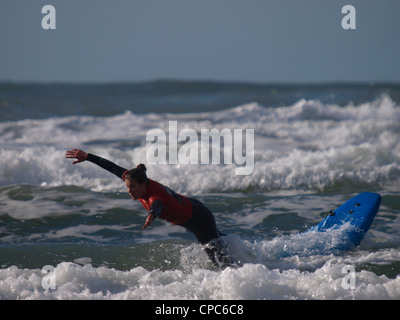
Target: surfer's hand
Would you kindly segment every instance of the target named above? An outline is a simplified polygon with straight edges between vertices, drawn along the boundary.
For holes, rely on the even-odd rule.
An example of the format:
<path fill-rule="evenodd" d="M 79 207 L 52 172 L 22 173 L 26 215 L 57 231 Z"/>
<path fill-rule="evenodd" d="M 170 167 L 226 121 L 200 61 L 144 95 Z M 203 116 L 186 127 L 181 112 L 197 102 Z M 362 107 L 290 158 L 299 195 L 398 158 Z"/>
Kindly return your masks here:
<path fill-rule="evenodd" d="M 153 214 L 149 214 L 146 219 L 145 224 L 142 228 L 143 229 L 147 228 L 150 225 L 154 219 L 154 218 Z"/>
<path fill-rule="evenodd" d="M 65 156 L 65 158 L 76 158 L 77 160 L 72 163 L 74 164 L 85 161 L 87 158 L 88 154 L 85 152 L 81 150 L 77 149 L 72 149 L 68 151 L 66 151 Z"/>

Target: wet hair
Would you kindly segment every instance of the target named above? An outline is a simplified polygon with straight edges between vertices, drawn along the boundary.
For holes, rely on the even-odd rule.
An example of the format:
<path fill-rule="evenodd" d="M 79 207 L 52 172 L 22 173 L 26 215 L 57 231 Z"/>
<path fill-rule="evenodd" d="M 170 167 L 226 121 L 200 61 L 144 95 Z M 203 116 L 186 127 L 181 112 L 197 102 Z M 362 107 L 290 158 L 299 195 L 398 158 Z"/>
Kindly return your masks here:
<path fill-rule="evenodd" d="M 144 182 L 148 183 L 148 179 L 146 173 L 147 168 L 146 168 L 144 164 L 139 164 L 137 167 L 127 171 L 127 172 L 124 177 L 124 180 L 134 180 L 140 185 Z"/>

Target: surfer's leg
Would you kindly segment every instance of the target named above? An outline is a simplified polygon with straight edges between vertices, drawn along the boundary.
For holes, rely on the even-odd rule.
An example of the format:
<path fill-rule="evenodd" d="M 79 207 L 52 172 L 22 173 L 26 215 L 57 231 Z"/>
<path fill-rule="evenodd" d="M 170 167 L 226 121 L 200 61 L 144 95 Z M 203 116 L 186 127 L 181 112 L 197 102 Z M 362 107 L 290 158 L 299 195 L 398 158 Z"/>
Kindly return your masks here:
<path fill-rule="evenodd" d="M 223 269 L 227 267 L 235 267 L 238 265 L 237 264 L 232 258 L 229 254 L 228 251 L 225 241 L 220 237 L 217 238 L 212 240 L 205 245 L 205 251 L 213 263 L 218 267 Z"/>
<path fill-rule="evenodd" d="M 225 242 L 220 236 L 223 235 L 217 229 L 214 217 L 211 211 L 199 201 L 195 199 L 190 199 L 193 208 L 191 217 L 188 222 L 183 225 L 184 227 L 193 233 L 200 244 L 205 245 L 205 251 L 215 265 L 223 268 L 233 264 L 232 260 L 228 254 Z"/>
<path fill-rule="evenodd" d="M 207 243 L 213 239 L 218 238 L 219 234 L 216 225 L 214 217 L 211 211 L 206 207 L 199 201 L 195 199 L 189 199 L 192 203 L 192 215 L 190 219 L 186 223 L 181 225 L 193 233 L 198 241 L 202 244 Z"/>

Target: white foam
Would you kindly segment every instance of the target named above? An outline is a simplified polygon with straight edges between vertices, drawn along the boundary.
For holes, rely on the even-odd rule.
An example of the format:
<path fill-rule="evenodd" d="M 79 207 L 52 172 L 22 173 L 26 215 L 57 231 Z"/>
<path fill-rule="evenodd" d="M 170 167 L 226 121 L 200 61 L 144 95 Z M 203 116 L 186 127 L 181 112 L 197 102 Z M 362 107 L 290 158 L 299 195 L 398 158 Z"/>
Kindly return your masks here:
<path fill-rule="evenodd" d="M 93 268 L 91 256 L 76 258 L 73 263 L 63 262 L 55 266 L 54 272 L 55 289 L 43 289 L 42 280 L 48 274 L 43 274 L 40 269 L 21 269 L 14 266 L 0 270 L 0 299 L 135 299 L 170 300 L 263 299 L 400 299 L 400 274 L 395 279 L 366 270 L 365 265 L 389 265 L 400 260 L 400 252 L 398 248 L 386 248 L 370 252 L 360 250 L 340 255 L 326 254 L 329 249 L 337 245 L 332 240 L 338 238 L 340 230 L 335 230 L 332 234 L 312 232 L 279 237 L 269 240 L 248 242 L 234 235 L 224 237 L 231 254 L 240 259 L 243 264 L 237 268 L 215 269 L 200 245 L 192 244 L 181 249 L 180 266 L 170 270 L 147 270 L 142 267 L 137 267 L 124 271 L 102 266 Z M 350 288 L 347 277 L 349 268 L 353 268 L 354 287 Z"/>
<path fill-rule="evenodd" d="M 375 101 L 358 106 L 350 105 L 343 107 L 313 101 L 301 100 L 290 107 L 265 108 L 255 103 L 248 104 L 226 110 L 209 113 L 179 114 L 152 114 L 136 115 L 129 112 L 107 118 L 84 116 L 77 116 L 39 120 L 28 120 L 0 123 L 0 167 L 2 171 L 0 178 L 0 186 L 25 183 L 42 186 L 78 185 L 97 191 L 121 191 L 125 188 L 118 179 L 88 163 L 72 165 L 70 160 L 64 159 L 65 150 L 75 147 L 103 156 L 127 168 L 135 167 L 139 162 L 147 163 L 149 176 L 159 180 L 180 192 L 191 193 L 256 189 L 261 190 L 324 190 L 340 183 L 345 186 L 349 181 L 356 185 L 378 185 L 388 187 L 398 184 L 400 177 L 400 142 L 398 135 L 400 128 L 400 108 L 386 95 Z M 178 121 L 178 129 L 193 128 L 199 132 L 202 128 L 255 129 L 255 168 L 253 174 L 248 176 L 235 176 L 236 165 L 149 165 L 146 160 L 146 151 L 152 142 L 146 142 L 146 132 L 153 128 L 161 128 L 167 132 L 169 120 Z"/>
<path fill-rule="evenodd" d="M 281 271 L 277 269 L 269 269 L 265 266 L 260 264 L 246 264 L 242 267 L 236 269 L 228 268 L 222 271 L 214 271 L 200 268 L 187 272 L 177 270 L 161 271 L 157 270 L 151 271 L 138 267 L 128 271 L 121 271 L 110 268 L 102 267 L 94 268 L 90 264 L 80 265 L 65 262 L 58 264 L 55 270 L 55 277 L 56 289 L 43 289 L 41 284 L 44 276 L 39 269 L 20 269 L 15 266 L 0 270 L 0 299 L 154 299 L 158 300 L 169 299 L 299 299 L 400 299 L 400 277 L 393 279 L 363 270 L 355 273 L 355 289 L 343 287 L 343 280 L 347 273 L 343 273 L 344 265 L 332 259 L 313 272 L 303 272 L 296 269 L 292 269 Z"/>

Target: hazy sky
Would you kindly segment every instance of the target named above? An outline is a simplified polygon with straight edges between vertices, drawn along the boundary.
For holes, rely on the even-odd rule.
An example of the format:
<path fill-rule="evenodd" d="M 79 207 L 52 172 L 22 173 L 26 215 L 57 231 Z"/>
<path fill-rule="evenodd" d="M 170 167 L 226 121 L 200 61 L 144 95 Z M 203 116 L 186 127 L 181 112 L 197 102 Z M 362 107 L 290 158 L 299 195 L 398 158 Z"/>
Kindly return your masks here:
<path fill-rule="evenodd" d="M 400 81 L 400 0 L 179 0 L 6 0 L 0 1 L 0 81 L 68 81 L 79 82 L 138 81 L 160 79 L 251 81 L 256 82 L 387 81 Z M 42 6 L 50 4 L 56 8 L 56 30 L 46 30 L 42 29 Z M 356 30 L 346 30 L 342 29 L 342 7 L 349 4 L 356 8 Z"/>

